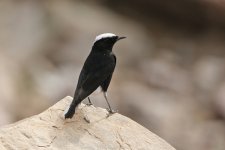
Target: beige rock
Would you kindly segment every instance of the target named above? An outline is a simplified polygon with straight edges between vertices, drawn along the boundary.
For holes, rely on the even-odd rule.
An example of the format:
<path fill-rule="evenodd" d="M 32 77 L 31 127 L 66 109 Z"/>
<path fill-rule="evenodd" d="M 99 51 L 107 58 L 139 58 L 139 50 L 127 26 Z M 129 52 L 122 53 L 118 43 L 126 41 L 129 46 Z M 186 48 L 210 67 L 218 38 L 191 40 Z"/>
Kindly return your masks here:
<path fill-rule="evenodd" d="M 120 149 L 163 150 L 175 150 L 175 149 L 159 137 L 140 125 L 128 118 L 117 113 L 107 117 L 108 112 L 104 109 L 100 108 L 96 108 L 93 106 L 87 106 L 83 104 L 80 105 L 75 115 L 72 119 L 66 120 L 63 117 L 63 113 L 67 106 L 68 106 L 72 99 L 71 97 L 66 97 L 50 108 L 40 114 L 1 128 L 0 131 L 0 150 L 35 149 L 48 149 L 53 150 L 60 149 L 60 150 L 64 149 L 68 150 L 73 149 L 82 149 L 99 150 L 103 149 L 112 150 Z"/>

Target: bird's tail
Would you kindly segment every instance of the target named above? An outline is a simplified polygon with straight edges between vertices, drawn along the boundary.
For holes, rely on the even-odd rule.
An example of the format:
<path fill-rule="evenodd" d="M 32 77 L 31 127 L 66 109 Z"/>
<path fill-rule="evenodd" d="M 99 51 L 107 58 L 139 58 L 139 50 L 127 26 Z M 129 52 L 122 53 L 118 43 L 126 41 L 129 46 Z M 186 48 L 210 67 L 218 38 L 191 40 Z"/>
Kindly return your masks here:
<path fill-rule="evenodd" d="M 80 103 L 82 101 L 74 97 L 73 101 L 72 102 L 67 110 L 65 114 L 65 119 L 70 118 L 72 118 L 75 113 L 76 108 Z"/>

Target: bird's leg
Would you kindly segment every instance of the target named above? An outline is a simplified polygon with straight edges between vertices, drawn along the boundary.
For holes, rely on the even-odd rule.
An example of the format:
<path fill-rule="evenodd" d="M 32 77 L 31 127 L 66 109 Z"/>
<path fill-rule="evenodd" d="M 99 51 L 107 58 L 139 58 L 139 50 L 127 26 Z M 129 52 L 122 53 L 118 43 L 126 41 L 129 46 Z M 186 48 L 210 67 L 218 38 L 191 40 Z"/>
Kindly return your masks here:
<path fill-rule="evenodd" d="M 115 111 L 111 109 L 111 107 L 108 101 L 107 94 L 106 92 L 102 92 L 104 93 L 104 97 L 107 103 L 109 108 L 108 111 L 111 115 L 112 114 L 116 112 Z"/>
<path fill-rule="evenodd" d="M 77 105 L 76 104 L 72 104 L 68 107 L 70 108 L 66 111 L 65 112 L 64 117 L 65 115 L 65 119 L 70 118 L 70 120 L 73 116 L 75 112 L 75 109 Z"/>
<path fill-rule="evenodd" d="M 93 104 L 88 96 L 88 102 L 90 103 L 87 104 L 88 106 L 93 105 Z"/>

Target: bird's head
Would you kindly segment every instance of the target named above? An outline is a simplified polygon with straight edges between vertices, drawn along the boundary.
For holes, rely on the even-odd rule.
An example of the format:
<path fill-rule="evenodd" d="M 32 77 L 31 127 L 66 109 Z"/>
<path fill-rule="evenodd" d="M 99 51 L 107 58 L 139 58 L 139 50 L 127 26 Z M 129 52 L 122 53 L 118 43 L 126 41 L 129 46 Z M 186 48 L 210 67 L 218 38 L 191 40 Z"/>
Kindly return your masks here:
<path fill-rule="evenodd" d="M 97 36 L 96 36 L 93 47 L 97 49 L 101 49 L 112 50 L 114 44 L 118 41 L 127 37 L 120 37 L 112 33 L 104 33 L 102 34 L 101 34 Z"/>

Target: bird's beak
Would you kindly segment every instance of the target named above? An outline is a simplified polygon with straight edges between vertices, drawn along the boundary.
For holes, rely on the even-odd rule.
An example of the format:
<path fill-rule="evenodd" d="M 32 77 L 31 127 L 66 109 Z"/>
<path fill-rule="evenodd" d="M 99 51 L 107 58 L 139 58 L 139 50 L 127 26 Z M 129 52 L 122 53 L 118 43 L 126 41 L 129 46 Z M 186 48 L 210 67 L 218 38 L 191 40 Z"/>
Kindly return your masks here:
<path fill-rule="evenodd" d="M 120 39 L 125 39 L 127 37 L 118 37 L 117 41 L 122 40 Z"/>

